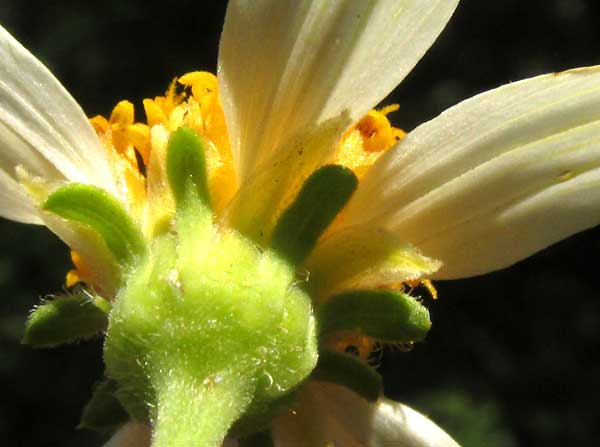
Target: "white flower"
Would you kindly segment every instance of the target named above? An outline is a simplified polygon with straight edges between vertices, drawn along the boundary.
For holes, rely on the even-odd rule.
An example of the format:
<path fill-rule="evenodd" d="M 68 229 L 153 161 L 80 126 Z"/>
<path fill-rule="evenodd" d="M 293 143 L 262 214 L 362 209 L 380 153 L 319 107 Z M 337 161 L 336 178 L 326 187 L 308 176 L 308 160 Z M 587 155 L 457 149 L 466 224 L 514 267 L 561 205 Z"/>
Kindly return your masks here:
<path fill-rule="evenodd" d="M 433 279 L 463 278 L 506 267 L 557 241 L 600 223 L 600 66 L 536 77 L 507 85 L 466 100 L 416 129 L 372 165 L 344 212 L 315 249 L 308 262 L 311 271 L 332 278 L 325 290 L 426 277 Z M 332 159 L 331 147 L 348 123 L 355 122 L 384 98 L 409 72 L 441 32 L 456 7 L 458 0 L 307 1 L 231 0 L 228 9 L 219 52 L 219 82 L 239 188 L 226 216 L 241 226 L 255 215 L 264 224 L 285 201 L 268 182 L 298 173 L 299 178 Z M 0 215 L 20 222 L 41 223 L 39 212 L 21 188 L 15 169 L 21 165 L 28 173 L 48 179 L 92 183 L 119 195 L 106 154 L 82 110 L 46 68 L 0 27 Z M 304 389 L 295 413 L 281 417 L 274 423 L 273 434 L 277 446 L 310 447 L 331 442 L 337 446 L 451 446 L 455 443 L 428 419 L 402 405 L 383 400 L 373 405 L 334 385 L 311 382 Z M 330 119 L 339 124 L 326 139 L 322 134 L 303 160 L 286 157 L 298 148 L 289 142 Z M 372 246 L 391 246 L 402 255 L 370 268 Z M 126 425 L 108 445 L 134 446 L 131 436 L 143 429 Z M 444 263 L 426 262 L 420 253 Z M 256 194 L 260 198 L 248 203 L 246 196 Z"/>

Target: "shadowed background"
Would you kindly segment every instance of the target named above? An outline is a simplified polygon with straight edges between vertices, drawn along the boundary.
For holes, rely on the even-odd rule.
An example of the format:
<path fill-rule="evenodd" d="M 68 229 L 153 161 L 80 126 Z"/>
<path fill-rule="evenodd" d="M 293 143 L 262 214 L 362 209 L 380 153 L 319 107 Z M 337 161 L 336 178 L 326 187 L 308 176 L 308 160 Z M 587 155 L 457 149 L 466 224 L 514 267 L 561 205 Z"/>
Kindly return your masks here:
<path fill-rule="evenodd" d="M 467 447 L 488 447 L 590 445 L 600 437 L 596 396 L 600 393 L 600 307 L 596 255 L 600 250 L 600 232 L 597 228 L 568 239 L 504 271 L 469 280 L 437 283 L 440 299 L 434 302 L 427 299 L 434 325 L 426 342 L 407 353 L 385 348 L 380 365 L 388 397 L 406 402 L 430 415 Z M 175 3 L 111 0 L 100 2 L 1 0 L 0 22 L 53 71 L 89 115 L 108 115 L 119 99 L 131 99 L 142 119 L 141 99 L 161 94 L 173 77 L 197 69 L 215 71 L 219 38 L 226 2 L 181 0 Z M 492 2 L 464 0 L 439 40 L 386 103 L 400 102 L 402 108 L 391 117 L 395 125 L 409 130 L 463 99 L 502 84 L 538 74 L 600 63 L 600 4 L 594 0 L 500 0 Z M 99 446 L 103 439 L 91 432 L 75 430 L 81 409 L 102 372 L 101 342 L 88 342 L 52 350 L 35 350 L 19 344 L 27 311 L 47 293 L 60 292 L 69 263 L 67 247 L 45 229 L 0 221 L 0 436 L 6 446 Z"/>

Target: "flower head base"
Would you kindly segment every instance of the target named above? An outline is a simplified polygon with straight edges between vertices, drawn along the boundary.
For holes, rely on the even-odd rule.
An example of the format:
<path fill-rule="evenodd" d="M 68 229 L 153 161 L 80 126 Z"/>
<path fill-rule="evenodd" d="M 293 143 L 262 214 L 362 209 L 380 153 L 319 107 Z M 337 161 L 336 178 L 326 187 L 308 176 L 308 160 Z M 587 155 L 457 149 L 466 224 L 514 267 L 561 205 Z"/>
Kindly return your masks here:
<path fill-rule="evenodd" d="M 250 418 L 258 418 L 268 413 L 275 402 L 283 397 L 310 373 L 316 362 L 316 330 L 309 297 L 295 285 L 294 270 L 272 252 L 262 252 L 235 231 L 221 231 L 214 226 L 203 179 L 198 137 L 191 130 L 180 130 L 173 134 L 169 147 L 167 166 L 177 207 L 174 228 L 151 241 L 149 255 L 131 273 L 131 279 L 119 293 L 112 311 L 105 349 L 107 375 L 119 382 L 118 396 L 133 417 L 143 420 L 148 416 L 156 428 L 155 445 L 219 445 L 231 424 L 243 414 Z M 174 418 L 179 422 L 175 427 L 171 422 Z"/>
<path fill-rule="evenodd" d="M 254 240 L 227 224 L 218 204 L 231 195 L 232 170 L 214 76 L 207 73 L 191 73 L 180 79 L 192 87 L 193 96 L 187 99 L 171 85 L 166 96 L 144 101 L 149 124 L 134 123 L 133 106 L 125 100 L 117 104 L 109 120 L 97 116 L 91 120 L 108 153 L 117 183 L 122 185 L 122 204 L 101 190 L 91 186 L 72 184 L 50 191 L 42 207 L 60 219 L 87 246 L 87 253 L 109 252 L 104 256 L 89 260 L 77 250 L 72 255 L 76 269 L 68 273 L 67 282 L 84 281 L 91 291 L 102 292 L 111 302 L 104 356 L 107 376 L 115 385 L 108 388 L 132 418 L 150 421 L 155 428 L 154 445 L 219 445 L 233 423 L 235 436 L 248 436 L 268 426 L 274 413 L 313 371 L 317 379 L 342 383 L 371 400 L 379 398 L 381 381 L 365 362 L 376 341 L 409 342 L 422 339 L 430 326 L 428 312 L 415 299 L 396 291 L 360 291 L 332 298 L 313 311 L 317 295 L 310 280 L 299 276 L 322 234 L 339 215 L 359 183 L 353 171 L 340 165 L 325 165 L 308 176 L 285 209 L 274 214 L 276 221 L 269 234 Z M 391 127 L 385 115 L 390 109 L 372 113 L 346 132 L 339 143 L 338 161 L 343 159 L 356 170 L 365 169 L 403 133 Z M 43 305 L 30 321 L 28 332 L 33 335 L 68 322 L 47 316 L 71 297 Z M 104 426 L 95 419 L 97 398 L 86 411 L 85 426 Z M 80 309 L 78 316 L 83 322 L 99 313 L 91 302 Z M 346 355 L 359 339 L 364 340 L 357 359 Z M 327 128 L 312 132 L 318 141 Z M 66 342 L 79 334 L 63 333 Z M 99 327 L 95 326 L 81 331 L 80 337 Z M 325 351 L 319 357 L 319 344 Z M 225 193 L 218 188 L 226 183 Z M 106 277 L 113 279 L 107 288 Z"/>

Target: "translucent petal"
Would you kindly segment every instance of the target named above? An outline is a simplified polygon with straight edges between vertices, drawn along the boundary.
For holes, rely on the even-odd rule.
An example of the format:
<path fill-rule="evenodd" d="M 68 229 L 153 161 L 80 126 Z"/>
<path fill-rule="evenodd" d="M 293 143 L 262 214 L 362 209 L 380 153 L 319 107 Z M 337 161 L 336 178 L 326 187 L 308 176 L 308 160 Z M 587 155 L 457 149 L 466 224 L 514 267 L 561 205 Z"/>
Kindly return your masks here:
<path fill-rule="evenodd" d="M 433 277 L 438 278 L 456 278 L 481 274 L 508 266 L 559 240 L 600 223 L 600 66 L 541 76 L 507 85 L 464 101 L 411 132 L 402 142 L 382 157 L 364 179 L 347 209 L 345 222 L 349 225 L 367 221 L 383 226 L 419 248 L 424 254 L 441 260 L 445 265 Z"/>
<path fill-rule="evenodd" d="M 359 446 L 372 447 L 388 447 L 392 446 L 413 447 L 458 447 L 457 443 L 431 420 L 405 405 L 381 398 L 377 403 L 370 403 L 343 387 L 322 382 L 312 381 L 300 392 L 298 404 L 294 411 L 276 420 L 272 430 L 275 447 L 308 447 L 332 445 L 343 447 Z"/>
<path fill-rule="evenodd" d="M 435 40 L 449 19 L 457 4 L 458 0 L 395 0 L 367 1 L 343 0 L 333 2 L 283 0 L 234 0 L 229 2 L 219 51 L 219 83 L 237 170 L 242 182 L 282 144 L 302 129 L 340 115 L 344 110 L 355 121 L 378 103 L 405 77 Z"/>
<path fill-rule="evenodd" d="M 51 180 L 63 179 L 94 184 L 113 192 L 115 188 L 105 151 L 80 107 L 48 69 L 12 37 L 4 28 L 0 27 L 0 169 L 5 174 L 0 177 L 0 188 L 7 190 L 6 198 L 0 198 L 1 215 L 27 222 L 39 222 L 35 216 L 28 215 L 26 210 L 32 210 L 31 205 L 18 205 L 24 196 L 15 196 L 16 187 L 14 183 L 16 166 L 22 165 L 31 174 Z"/>
<path fill-rule="evenodd" d="M 4 171 L 0 169 L 0 215 L 11 220 L 25 223 L 38 224 L 42 223 L 32 202 L 18 183 L 18 182 Z"/>
<path fill-rule="evenodd" d="M 340 134 L 350 122 L 347 116 L 342 113 L 342 116 L 330 119 L 318 126 L 306 128 L 294 138 L 284 144 L 274 156 L 261 166 L 245 185 L 240 188 L 226 212 L 226 218 L 231 225 L 260 243 L 268 243 L 273 229 L 279 216 L 284 209 L 291 204 L 307 178 L 322 165 L 332 162 L 335 154 L 334 150 Z"/>
<path fill-rule="evenodd" d="M 397 235 L 384 229 L 367 225 L 358 225 L 333 233 L 321 240 L 307 261 L 306 268 L 310 275 L 310 286 L 314 297 L 318 300 L 345 289 L 375 288 L 380 286 L 397 284 L 402 282 L 430 276 L 442 266 L 440 262 L 422 255 L 415 247 L 398 238 Z"/>

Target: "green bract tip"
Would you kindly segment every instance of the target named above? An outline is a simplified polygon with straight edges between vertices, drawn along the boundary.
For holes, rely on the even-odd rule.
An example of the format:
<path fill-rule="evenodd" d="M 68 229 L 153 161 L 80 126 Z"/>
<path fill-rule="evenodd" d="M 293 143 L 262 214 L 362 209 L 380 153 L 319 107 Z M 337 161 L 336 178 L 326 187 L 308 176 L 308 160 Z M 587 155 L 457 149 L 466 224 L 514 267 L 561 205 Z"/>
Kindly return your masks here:
<path fill-rule="evenodd" d="M 119 264 L 123 267 L 130 267 L 134 264 L 136 259 L 145 253 L 147 249 L 146 243 L 140 230 L 119 201 L 109 193 L 95 186 L 74 183 L 62 187 L 51 194 L 43 205 L 43 209 L 76 224 L 80 224 L 94 231 L 104 242 Z"/>
<path fill-rule="evenodd" d="M 33 310 L 26 324 L 23 343 L 37 347 L 53 347 L 83 339 L 87 339 L 100 334 L 106 328 L 108 317 L 108 303 L 100 298 L 93 299 L 87 294 L 82 292 L 73 295 L 56 297 L 43 303 Z"/>
<path fill-rule="evenodd" d="M 275 227 L 271 244 L 274 249 L 295 265 L 301 264 L 312 250 L 319 237 L 348 201 L 356 188 L 358 181 L 355 175 L 350 169 L 337 165 L 328 165 L 317 170 L 306 180 L 295 200 L 289 208 L 285 210 Z"/>
<path fill-rule="evenodd" d="M 188 201 L 198 201 L 206 206 L 210 206 L 210 197 L 207 180 L 205 154 L 202 140 L 194 130 L 183 127 L 173 132 L 169 140 L 167 158 L 167 176 L 176 202 L 178 207 L 187 206 Z"/>
<path fill-rule="evenodd" d="M 365 290 L 348 292 L 329 298 L 319 309 L 319 318 L 321 335 L 341 330 L 353 330 L 382 341 L 397 342 L 403 343 L 423 340 L 431 326 L 428 309 L 416 299 L 402 292 L 383 290 Z"/>

